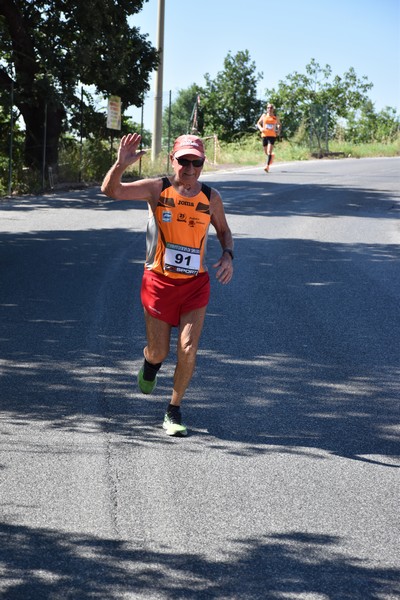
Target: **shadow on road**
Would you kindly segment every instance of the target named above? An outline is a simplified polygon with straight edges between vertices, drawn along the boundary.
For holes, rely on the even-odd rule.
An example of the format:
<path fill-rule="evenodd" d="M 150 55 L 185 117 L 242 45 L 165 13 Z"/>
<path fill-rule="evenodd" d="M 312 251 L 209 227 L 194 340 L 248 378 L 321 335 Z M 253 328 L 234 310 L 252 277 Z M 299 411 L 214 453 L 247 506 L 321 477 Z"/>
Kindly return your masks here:
<path fill-rule="evenodd" d="M 307 241 L 237 239 L 236 275 L 230 287 L 214 282 L 196 373 L 185 402 L 193 427 L 206 428 L 213 437 L 234 443 L 234 452 L 269 452 L 273 446 L 293 452 L 305 447 L 319 448 L 336 455 L 393 465 L 389 459 L 400 454 L 395 426 L 398 420 L 400 319 L 397 297 L 383 297 L 372 281 L 364 279 L 365 263 L 373 262 L 377 269 L 398 269 L 400 249 L 395 247 L 332 244 Z M 114 434 L 125 437 L 133 443 L 150 443 L 158 433 L 151 433 L 165 405 L 171 383 L 173 360 L 165 362 L 156 394 L 144 402 L 137 390 L 135 380 L 145 342 L 140 296 L 144 235 L 126 230 L 58 231 L 0 236 L 2 283 L 0 295 L 0 315 L 2 346 L 2 401 L 3 421 L 40 420 L 53 428 L 79 429 L 87 417 Z M 217 241 L 211 238 L 209 258 L 219 256 Z M 354 284 L 351 289 L 342 277 L 347 268 Z M 257 273 L 258 289 L 245 284 Z"/>
<path fill-rule="evenodd" d="M 398 431 L 400 384 L 400 319 L 396 288 L 399 282 L 400 246 L 322 243 L 313 241 L 244 239 L 238 241 L 235 277 L 228 289 L 214 285 L 202 347 L 197 388 L 191 390 L 191 400 L 197 404 L 203 424 L 216 438 L 243 443 L 241 451 L 235 444 L 233 452 L 255 453 L 272 451 L 274 446 L 302 452 L 301 448 L 318 448 L 336 455 L 398 467 L 400 451 Z M 386 295 L 371 277 L 375 270 L 395 282 L 391 295 L 388 286 Z M 258 275 L 258 289 L 245 283 L 256 280 Z"/>
<path fill-rule="evenodd" d="M 81 600 L 98 598 L 110 600 L 123 597 L 151 600 L 157 598 L 204 600 L 223 598 L 250 600 L 277 600 L 289 594 L 292 598 L 311 597 L 322 597 L 332 600 L 379 600 L 383 598 L 394 598 L 399 591 L 399 570 L 373 568 L 338 551 L 340 539 L 327 535 L 314 535 L 304 532 L 270 535 L 260 539 L 240 539 L 231 541 L 231 549 L 226 551 L 224 561 L 210 561 L 200 555 L 178 554 L 166 545 L 163 551 L 143 551 L 141 542 L 137 547 L 122 541 L 4 524 L 0 526 L 0 557 L 3 567 L 3 578 L 8 584 L 5 599 L 10 600 L 60 600 L 71 597 Z"/>

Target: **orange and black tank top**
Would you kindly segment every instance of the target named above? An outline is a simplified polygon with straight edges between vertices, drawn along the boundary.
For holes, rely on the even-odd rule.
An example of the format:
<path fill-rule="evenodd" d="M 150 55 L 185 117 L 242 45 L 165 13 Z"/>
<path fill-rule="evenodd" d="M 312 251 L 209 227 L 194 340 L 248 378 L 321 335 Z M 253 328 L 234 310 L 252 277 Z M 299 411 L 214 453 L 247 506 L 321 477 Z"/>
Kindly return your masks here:
<path fill-rule="evenodd" d="M 190 198 L 180 195 L 165 176 L 162 180 L 162 190 L 154 213 L 150 216 L 147 227 L 146 244 L 146 257 L 145 268 L 172 278 L 183 278 L 192 277 L 207 271 L 205 261 L 208 232 L 210 221 L 210 205 L 211 187 L 201 183 L 201 191 L 195 196 Z"/>
<path fill-rule="evenodd" d="M 263 126 L 262 137 L 276 137 L 277 135 L 276 129 L 277 125 L 277 117 L 273 115 L 269 116 L 266 113 L 263 118 Z"/>

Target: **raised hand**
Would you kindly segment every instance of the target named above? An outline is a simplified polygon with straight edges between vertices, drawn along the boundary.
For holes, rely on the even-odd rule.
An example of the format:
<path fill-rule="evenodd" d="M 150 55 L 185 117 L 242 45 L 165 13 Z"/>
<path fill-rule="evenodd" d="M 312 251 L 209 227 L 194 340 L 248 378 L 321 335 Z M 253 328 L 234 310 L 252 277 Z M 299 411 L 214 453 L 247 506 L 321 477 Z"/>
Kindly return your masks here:
<path fill-rule="evenodd" d="M 119 145 L 117 162 L 125 167 L 135 163 L 146 153 L 144 150 L 138 151 L 139 146 L 141 141 L 141 136 L 136 133 L 131 133 L 133 134 L 128 134 L 122 137 Z"/>

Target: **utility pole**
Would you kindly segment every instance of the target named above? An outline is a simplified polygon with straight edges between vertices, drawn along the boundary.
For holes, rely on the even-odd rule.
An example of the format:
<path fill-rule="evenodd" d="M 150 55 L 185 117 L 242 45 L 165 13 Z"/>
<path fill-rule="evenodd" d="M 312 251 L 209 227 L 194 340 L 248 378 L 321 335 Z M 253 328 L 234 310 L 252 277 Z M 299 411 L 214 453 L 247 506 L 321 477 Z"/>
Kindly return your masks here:
<path fill-rule="evenodd" d="M 165 5 L 165 0 L 159 0 L 158 5 L 158 22 L 157 45 L 160 60 L 158 68 L 155 75 L 155 92 L 154 115 L 154 120 L 152 142 L 152 148 L 151 159 L 154 162 L 161 151 L 162 125 L 162 108 L 163 86 L 163 72 L 164 50 L 164 27 Z"/>

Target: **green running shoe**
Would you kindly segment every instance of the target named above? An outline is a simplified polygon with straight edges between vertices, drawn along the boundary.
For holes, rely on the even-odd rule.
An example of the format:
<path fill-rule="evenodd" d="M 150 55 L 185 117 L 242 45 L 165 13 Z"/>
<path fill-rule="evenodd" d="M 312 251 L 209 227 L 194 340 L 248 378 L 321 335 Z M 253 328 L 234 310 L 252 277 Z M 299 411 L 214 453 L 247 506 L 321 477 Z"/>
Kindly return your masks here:
<path fill-rule="evenodd" d="M 167 435 L 180 437 L 183 436 L 187 436 L 187 427 L 181 423 L 181 414 L 182 413 L 178 412 L 174 414 L 170 414 L 166 413 L 164 419 L 163 423 L 163 427 L 167 434 Z"/>
<path fill-rule="evenodd" d="M 142 367 L 139 372 L 137 378 L 138 384 L 141 391 L 145 394 L 149 394 L 153 391 L 156 386 L 157 382 L 157 377 L 152 381 L 145 380 L 143 377 L 143 371 L 144 371 L 143 367 Z"/>

